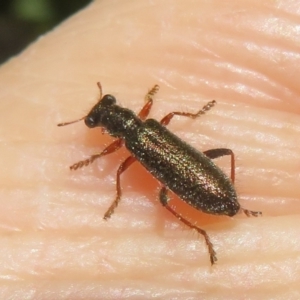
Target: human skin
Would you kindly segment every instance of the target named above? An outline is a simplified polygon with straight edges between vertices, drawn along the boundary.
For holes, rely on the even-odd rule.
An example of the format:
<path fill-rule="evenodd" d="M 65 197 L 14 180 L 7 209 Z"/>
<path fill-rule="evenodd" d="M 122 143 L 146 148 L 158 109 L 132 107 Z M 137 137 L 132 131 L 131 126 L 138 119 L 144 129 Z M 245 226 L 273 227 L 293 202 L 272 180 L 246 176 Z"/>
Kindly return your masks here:
<path fill-rule="evenodd" d="M 34 43 L 22 53 L 5 64 L 0 68 L 1 191 L 0 206 L 0 299 L 299 299 L 300 261 L 300 153 L 299 149 L 300 123 L 299 79 L 300 71 L 299 25 L 300 21 L 299 1 L 185 1 L 97 1 Z M 218 104 L 205 115 L 195 120 L 176 116 L 168 128 L 197 149 L 231 148 L 236 156 L 236 189 L 242 207 L 263 212 L 263 217 L 249 218 L 241 213 L 233 217 L 207 215 L 189 208 L 173 195 L 171 203 L 178 212 L 207 231 L 217 253 L 218 263 L 210 267 L 208 252 L 203 238 L 185 226 L 161 206 L 157 198 L 160 185 L 137 162 L 122 175 L 122 200 L 109 220 L 104 222 L 103 216 L 115 197 L 116 169 L 128 155 L 125 150 L 97 160 L 91 166 L 70 172 L 68 166 L 100 151 L 114 140 L 97 129 L 89 130 L 83 122 L 59 128 L 56 123 L 74 120 L 84 116 L 98 99 L 97 81 L 101 82 L 104 92 L 113 94 L 121 105 L 137 112 L 142 108 L 144 94 L 155 84 L 160 85 L 150 116 L 159 120 L 172 110 L 195 112 L 213 98 Z M 226 157 L 215 161 L 229 175 L 230 158 Z"/>

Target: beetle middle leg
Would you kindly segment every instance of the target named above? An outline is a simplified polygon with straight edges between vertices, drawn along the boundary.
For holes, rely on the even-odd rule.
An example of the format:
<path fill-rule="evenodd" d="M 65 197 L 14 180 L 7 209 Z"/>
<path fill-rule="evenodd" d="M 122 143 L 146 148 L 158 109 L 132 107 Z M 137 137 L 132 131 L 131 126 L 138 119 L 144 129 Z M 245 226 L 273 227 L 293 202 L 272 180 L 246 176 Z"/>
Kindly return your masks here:
<path fill-rule="evenodd" d="M 179 116 L 183 116 L 193 118 L 193 119 L 199 117 L 199 116 L 204 114 L 213 107 L 216 103 L 216 102 L 217 101 L 213 100 L 209 102 L 203 107 L 203 108 L 196 113 L 182 112 L 177 112 L 179 111 L 169 113 L 169 114 L 164 117 L 160 122 L 161 124 L 165 126 L 168 125 L 171 120 L 175 115 Z"/>
<path fill-rule="evenodd" d="M 208 235 L 205 230 L 202 229 L 193 224 L 179 214 L 168 205 L 169 198 L 167 194 L 168 191 L 166 187 L 162 187 L 159 194 L 159 199 L 162 205 L 178 219 L 186 225 L 193 229 L 194 229 L 199 233 L 204 236 L 208 249 L 210 256 L 210 261 L 212 265 L 217 261 L 216 253 L 213 248 L 213 244 L 212 244 Z"/>
<path fill-rule="evenodd" d="M 116 184 L 117 194 L 115 199 L 107 211 L 104 215 L 104 218 L 105 220 L 109 218 L 113 214 L 114 210 L 118 205 L 119 201 L 120 203 L 121 196 L 121 192 L 120 177 L 123 172 L 131 165 L 136 161 L 136 158 L 132 157 L 134 156 L 130 156 L 125 159 L 125 160 L 119 167 L 117 173 L 117 180 Z"/>
<path fill-rule="evenodd" d="M 235 161 L 234 154 L 232 150 L 227 148 L 218 148 L 216 149 L 211 149 L 203 152 L 205 155 L 211 159 L 214 159 L 223 156 L 227 155 L 231 155 L 231 179 L 233 184 L 234 184 L 235 178 Z M 252 211 L 247 209 L 241 208 L 241 209 L 248 217 L 253 216 L 257 217 L 258 216 L 262 215 L 263 214 L 259 211 Z"/>
<path fill-rule="evenodd" d="M 124 142 L 122 139 L 119 139 L 113 142 L 108 146 L 100 153 L 95 154 L 89 157 L 88 159 L 80 161 L 76 163 L 71 166 L 70 167 L 71 170 L 76 170 L 79 168 L 83 168 L 81 167 L 86 166 L 92 163 L 97 159 L 105 155 L 111 154 L 119 149 L 123 146 Z"/>

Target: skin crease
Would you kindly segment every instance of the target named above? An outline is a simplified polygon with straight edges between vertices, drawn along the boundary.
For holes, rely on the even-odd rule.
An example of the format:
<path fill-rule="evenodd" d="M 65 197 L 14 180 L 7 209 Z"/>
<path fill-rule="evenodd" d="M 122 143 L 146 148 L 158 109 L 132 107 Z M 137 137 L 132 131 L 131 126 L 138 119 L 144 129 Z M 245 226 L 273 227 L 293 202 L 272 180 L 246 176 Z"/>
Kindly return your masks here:
<path fill-rule="evenodd" d="M 0 296 L 4 299 L 299 299 L 300 261 L 300 153 L 299 149 L 300 121 L 299 81 L 300 75 L 299 27 L 300 21 L 299 1 L 226 1 L 220 5 L 221 1 L 97 1 L 34 43 L 22 53 L 2 66 L 0 71 L 1 189 L 0 206 Z M 89 130 L 83 122 L 59 128 L 55 124 L 77 119 L 85 115 L 98 99 L 97 81 L 101 81 L 105 93 L 113 94 L 120 104 L 137 112 L 142 108 L 144 94 L 155 84 L 161 85 L 150 116 L 159 119 L 171 111 L 196 111 L 213 98 L 218 104 L 200 119 L 174 118 L 168 128 L 201 151 L 221 147 L 231 148 L 236 156 L 236 187 L 241 205 L 246 208 L 263 212 L 262 218 L 248 218 L 242 214 L 233 217 L 209 216 L 188 208 L 172 195 L 172 205 L 181 213 L 207 231 L 217 252 L 218 262 L 212 268 L 203 238 L 183 225 L 157 202 L 159 184 L 138 164 L 134 164 L 122 177 L 123 196 L 120 204 L 109 221 L 102 218 L 115 196 L 115 178 L 118 165 L 129 155 L 123 150 L 94 162 L 92 166 L 72 172 L 67 167 L 101 150 L 113 140 L 98 129 Z M 229 175 L 230 158 L 225 157 L 215 161 Z"/>

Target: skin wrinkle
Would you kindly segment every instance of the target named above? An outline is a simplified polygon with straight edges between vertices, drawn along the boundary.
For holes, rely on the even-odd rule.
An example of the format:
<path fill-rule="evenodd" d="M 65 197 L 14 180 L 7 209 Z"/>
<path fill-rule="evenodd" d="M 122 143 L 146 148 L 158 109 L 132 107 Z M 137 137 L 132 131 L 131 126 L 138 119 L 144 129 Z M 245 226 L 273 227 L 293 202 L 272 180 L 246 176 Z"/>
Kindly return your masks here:
<path fill-rule="evenodd" d="M 227 1 L 222 5 L 217 1 L 96 1 L 40 39 L 19 55 L 0 67 L 0 149 L 2 158 L 0 177 L 0 299 L 127 299 L 250 299 L 299 299 L 300 234 L 299 175 L 300 162 L 298 141 L 300 132 L 299 119 L 300 108 L 299 95 L 299 1 L 264 2 L 260 1 Z M 218 256 L 217 265 L 211 268 L 206 246 L 202 237 L 184 226 L 159 204 L 157 199 L 160 185 L 136 162 L 121 177 L 123 193 L 120 203 L 108 222 L 103 220 L 103 215 L 115 197 L 115 180 L 117 168 L 129 154 L 122 150 L 94 162 L 91 166 L 71 172 L 69 166 L 105 148 L 114 140 L 97 129 L 90 130 L 82 122 L 59 129 L 55 124 L 83 117 L 98 100 L 97 80 L 101 82 L 104 94 L 112 94 L 122 106 L 137 112 L 143 107 L 145 93 L 155 84 L 161 85 L 149 117 L 159 120 L 172 110 L 196 112 L 211 99 L 217 100 L 216 107 L 196 120 L 175 117 L 168 126 L 170 130 L 201 151 L 220 147 L 232 149 L 236 156 L 236 190 L 241 206 L 264 212 L 262 218 L 248 218 L 242 214 L 232 218 L 208 215 L 193 210 L 169 192 L 172 207 L 209 233 Z M 223 158 L 215 161 L 229 175 L 230 158 Z"/>

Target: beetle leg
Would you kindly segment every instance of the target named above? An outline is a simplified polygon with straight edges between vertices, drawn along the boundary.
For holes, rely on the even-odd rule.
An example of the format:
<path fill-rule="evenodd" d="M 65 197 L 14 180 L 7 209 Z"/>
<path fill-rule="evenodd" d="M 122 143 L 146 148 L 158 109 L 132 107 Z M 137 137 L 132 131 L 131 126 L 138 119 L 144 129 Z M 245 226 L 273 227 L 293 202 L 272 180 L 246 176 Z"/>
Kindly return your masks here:
<path fill-rule="evenodd" d="M 114 210 L 117 206 L 121 198 L 121 193 L 120 176 L 128 167 L 136 161 L 136 159 L 132 156 L 130 156 L 125 159 L 125 160 L 119 167 L 117 173 L 117 181 L 116 183 L 117 195 L 115 199 L 105 214 L 104 217 L 105 220 L 109 218 L 113 214 Z"/>
<path fill-rule="evenodd" d="M 208 235 L 204 230 L 191 223 L 191 222 L 184 218 L 170 207 L 168 204 L 169 198 L 167 194 L 167 192 L 168 192 L 166 187 L 162 187 L 159 194 L 159 199 L 162 205 L 178 219 L 186 225 L 191 228 L 196 230 L 199 233 L 204 236 L 209 252 L 210 256 L 210 260 L 212 265 L 217 261 L 216 253 L 213 248 L 213 244 L 212 244 Z"/>
<path fill-rule="evenodd" d="M 153 96 L 157 93 L 159 89 L 159 84 L 158 86 L 157 84 L 153 86 L 148 92 L 145 96 L 145 102 L 146 102 L 150 99 L 152 99 L 152 95 Z"/>
<path fill-rule="evenodd" d="M 213 149 L 202 152 L 211 159 L 213 159 L 226 155 L 231 155 L 231 175 L 232 183 L 234 183 L 235 179 L 235 160 L 233 151 L 231 149 L 223 148 L 216 148 L 218 149 Z M 258 216 L 262 215 L 262 213 L 258 211 L 252 211 L 242 208 L 241 209 L 248 217 L 253 216 L 257 217 Z"/>
<path fill-rule="evenodd" d="M 105 155 L 111 154 L 119 149 L 123 146 L 124 142 L 122 139 L 119 139 L 113 142 L 108 146 L 100 153 L 95 154 L 91 156 L 87 159 L 76 163 L 71 166 L 70 167 L 71 170 L 75 170 L 84 166 L 86 166 L 92 163 L 97 159 Z"/>
<path fill-rule="evenodd" d="M 150 111 L 153 104 L 153 98 L 152 98 L 159 89 L 159 86 L 157 85 L 155 85 L 152 89 L 148 91 L 148 92 L 145 96 L 145 102 L 146 102 L 144 106 L 139 113 L 138 116 L 141 120 L 145 120 L 147 117 Z"/>
<path fill-rule="evenodd" d="M 253 211 L 242 208 L 241 209 L 246 215 L 246 216 L 250 217 L 251 216 L 257 217 L 262 215 L 262 212 L 258 211 Z"/>
<path fill-rule="evenodd" d="M 216 148 L 218 149 L 213 149 L 202 152 L 211 159 L 214 159 L 223 156 L 227 155 L 231 155 L 231 178 L 233 185 L 235 181 L 235 159 L 233 151 L 231 149 L 223 148 Z"/>
<path fill-rule="evenodd" d="M 213 100 L 209 102 L 203 107 L 203 108 L 196 113 L 180 112 L 172 112 L 167 115 L 162 119 L 161 119 L 160 123 L 165 126 L 169 124 L 171 120 L 175 115 L 189 117 L 194 119 L 195 118 L 199 117 L 199 116 L 204 114 L 213 107 L 216 103 L 216 102 L 217 101 Z"/>

